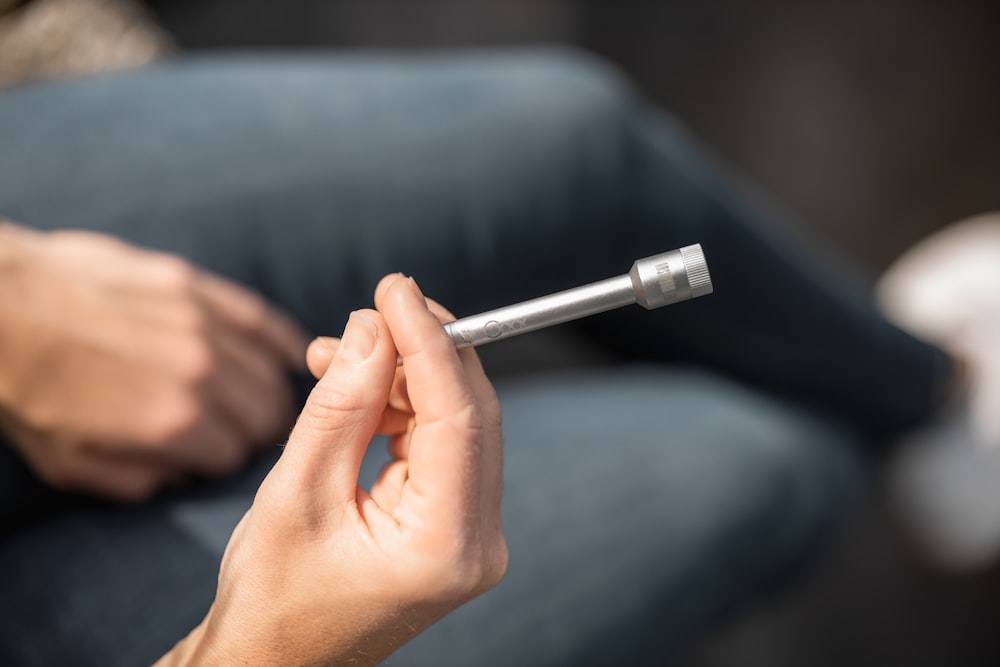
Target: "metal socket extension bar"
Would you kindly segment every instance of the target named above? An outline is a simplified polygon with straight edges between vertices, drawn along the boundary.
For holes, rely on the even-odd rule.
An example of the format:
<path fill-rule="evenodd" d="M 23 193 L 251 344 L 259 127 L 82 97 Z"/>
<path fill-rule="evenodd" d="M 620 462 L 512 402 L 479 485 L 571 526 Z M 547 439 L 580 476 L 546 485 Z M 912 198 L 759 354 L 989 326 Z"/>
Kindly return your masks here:
<path fill-rule="evenodd" d="M 695 244 L 635 261 L 629 273 L 623 275 L 456 320 L 444 325 L 458 348 L 477 346 L 636 303 L 651 309 L 710 294 L 713 288 L 707 264 L 700 244 Z"/>

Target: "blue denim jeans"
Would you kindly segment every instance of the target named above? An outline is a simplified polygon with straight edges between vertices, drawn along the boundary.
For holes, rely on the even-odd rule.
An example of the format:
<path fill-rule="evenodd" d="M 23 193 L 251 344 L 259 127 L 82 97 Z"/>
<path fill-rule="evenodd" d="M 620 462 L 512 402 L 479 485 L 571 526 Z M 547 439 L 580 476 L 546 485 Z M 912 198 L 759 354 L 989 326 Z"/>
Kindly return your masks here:
<path fill-rule="evenodd" d="M 702 242 L 713 273 L 715 295 L 657 311 L 626 309 L 580 322 L 574 330 L 624 361 L 603 368 L 502 378 L 499 384 L 506 438 L 504 521 L 511 549 L 510 573 L 497 589 L 467 605 L 404 647 L 390 664 L 519 665 L 646 664 L 669 658 L 715 619 L 775 587 L 815 556 L 862 474 L 860 452 L 927 418 L 949 369 L 945 356 L 888 325 L 870 304 L 865 288 L 830 257 L 794 238 L 794 229 L 721 171 L 675 122 L 644 105 L 613 70 L 591 59 L 557 50 L 408 57 L 335 55 L 237 56 L 180 60 L 136 71 L 0 92 L 0 214 L 39 228 L 89 228 L 174 253 L 256 288 L 317 333 L 338 335 L 349 311 L 369 304 L 374 283 L 389 270 L 414 274 L 424 290 L 460 315 L 624 272 L 634 259 L 693 242 Z M 6 450 L 0 510 L 23 525 L 0 540 L 0 603 L 9 617 L 0 627 L 0 660 L 6 664 L 133 665 L 154 660 L 198 622 L 212 600 L 219 559 L 229 534 L 277 453 L 230 478 L 165 494 L 145 506 L 125 508 L 61 497 L 58 512 L 31 519 L 31 509 L 52 498 Z M 370 480 L 385 453 L 376 444 L 363 472 Z"/>

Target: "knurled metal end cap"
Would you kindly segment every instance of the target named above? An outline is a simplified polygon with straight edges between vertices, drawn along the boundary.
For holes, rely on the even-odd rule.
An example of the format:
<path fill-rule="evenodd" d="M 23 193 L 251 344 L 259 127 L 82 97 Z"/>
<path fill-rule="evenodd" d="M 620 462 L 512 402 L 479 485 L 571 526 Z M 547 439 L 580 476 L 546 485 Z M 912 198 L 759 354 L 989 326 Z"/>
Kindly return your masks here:
<path fill-rule="evenodd" d="M 713 289 L 706 262 L 700 245 L 696 244 L 636 261 L 630 271 L 629 276 L 637 303 L 648 309 L 657 308 L 711 293 Z"/>
<path fill-rule="evenodd" d="M 701 244 L 694 244 L 678 249 L 685 266 L 688 282 L 691 292 L 690 298 L 695 298 L 713 293 L 713 287 L 710 274 Z"/>

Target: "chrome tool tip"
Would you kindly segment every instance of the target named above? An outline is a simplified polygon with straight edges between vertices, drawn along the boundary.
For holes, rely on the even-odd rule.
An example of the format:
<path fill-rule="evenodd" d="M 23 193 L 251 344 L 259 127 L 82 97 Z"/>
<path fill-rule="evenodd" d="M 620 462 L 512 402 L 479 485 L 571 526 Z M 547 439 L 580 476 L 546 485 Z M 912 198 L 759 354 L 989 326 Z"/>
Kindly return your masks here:
<path fill-rule="evenodd" d="M 679 249 L 638 260 L 634 264 L 629 274 L 636 296 L 636 302 L 650 310 L 674 303 L 706 295 L 712 293 L 713 287 L 706 260 L 700 244 L 694 244 Z"/>

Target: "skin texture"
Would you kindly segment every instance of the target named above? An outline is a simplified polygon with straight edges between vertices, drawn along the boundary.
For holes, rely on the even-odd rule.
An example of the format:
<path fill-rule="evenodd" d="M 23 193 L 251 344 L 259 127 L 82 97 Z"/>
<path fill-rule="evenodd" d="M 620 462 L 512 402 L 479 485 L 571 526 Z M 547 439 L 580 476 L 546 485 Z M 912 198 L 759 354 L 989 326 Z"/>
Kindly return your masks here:
<path fill-rule="evenodd" d="M 277 464 L 261 485 L 252 506 L 234 532 L 223 558 L 216 599 L 206 619 L 159 664 L 337 665 L 373 665 L 449 611 L 496 584 L 506 570 L 507 550 L 500 523 L 502 452 L 499 404 L 473 350 L 456 350 L 439 322 L 448 313 L 422 296 L 412 279 L 392 274 L 381 281 L 376 291 L 376 309 L 352 313 L 342 339 L 316 339 L 309 349 L 309 365 L 319 379 Z M 375 433 L 389 434 L 392 458 L 369 491 L 358 487 L 358 473 L 368 444 Z"/>
<path fill-rule="evenodd" d="M 196 268 L 174 256 L 142 250 L 101 234 L 71 231 L 40 233 L 0 221 L 0 429 L 40 478 L 53 487 L 127 501 L 143 500 L 167 485 L 192 477 L 224 474 L 240 467 L 255 449 L 281 440 L 293 417 L 290 371 L 302 365 L 305 339 L 294 323 L 251 291 Z"/>

